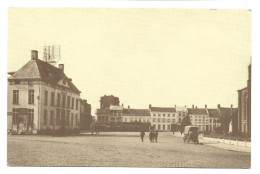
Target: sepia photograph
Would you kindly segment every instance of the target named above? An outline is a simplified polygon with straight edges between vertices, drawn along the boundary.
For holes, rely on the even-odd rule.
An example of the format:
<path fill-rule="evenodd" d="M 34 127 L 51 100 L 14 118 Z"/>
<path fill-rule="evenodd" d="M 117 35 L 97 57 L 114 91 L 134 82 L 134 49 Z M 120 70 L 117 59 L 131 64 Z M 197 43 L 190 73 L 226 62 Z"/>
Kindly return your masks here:
<path fill-rule="evenodd" d="M 7 166 L 12 167 L 22 166 L 31 167 L 109 167 L 166 168 L 216 168 L 247 169 L 251 168 L 251 79 L 252 51 L 251 25 L 252 11 L 248 9 L 196 9 L 174 8 L 85 8 L 9 7 L 8 12 L 8 40 L 7 79 Z"/>

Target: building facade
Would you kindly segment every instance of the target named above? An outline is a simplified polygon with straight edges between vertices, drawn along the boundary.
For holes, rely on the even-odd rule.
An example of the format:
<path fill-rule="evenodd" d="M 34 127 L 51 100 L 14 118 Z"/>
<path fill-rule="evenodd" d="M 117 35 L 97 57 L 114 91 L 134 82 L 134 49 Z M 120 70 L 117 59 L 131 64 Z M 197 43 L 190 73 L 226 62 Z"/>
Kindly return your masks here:
<path fill-rule="evenodd" d="M 152 129 L 166 131 L 171 131 L 171 124 L 175 124 L 179 122 L 181 120 L 179 115 L 177 111 L 176 113 L 176 108 L 174 107 L 152 107 L 152 105 L 149 105 L 149 109 L 151 114 L 151 126 L 154 128 Z"/>
<path fill-rule="evenodd" d="M 80 99 L 80 130 L 86 131 L 87 130 L 91 130 L 91 126 L 93 119 L 92 121 L 91 108 L 91 104 L 88 103 L 87 100 L 84 100 Z"/>
<path fill-rule="evenodd" d="M 190 121 L 193 126 L 197 126 L 199 129 L 199 131 L 206 131 L 210 129 L 209 123 L 210 121 L 209 115 L 206 108 L 200 108 L 194 107 L 194 106 L 193 104 L 192 108 L 188 108 L 188 114 L 190 118 Z"/>
<path fill-rule="evenodd" d="M 251 136 L 251 65 L 249 65 L 248 68 L 248 74 L 247 87 L 244 88 L 240 90 L 238 90 L 238 117 L 236 121 L 237 125 L 237 132 L 240 133 L 245 133 L 250 136 Z"/>
<path fill-rule="evenodd" d="M 150 111 L 149 109 L 131 109 L 129 105 L 127 109 L 123 109 L 122 117 L 122 121 L 126 123 L 140 122 L 141 123 L 149 123 L 151 122 L 151 118 Z"/>
<path fill-rule="evenodd" d="M 58 68 L 51 65 L 38 59 L 38 52 L 34 49 L 31 53 L 31 60 L 16 72 L 8 73 L 11 75 L 8 79 L 8 98 L 7 102 L 8 110 L 8 129 L 17 133 L 40 133 L 45 131 L 54 130 L 63 127 L 71 129 L 78 129 L 80 120 L 80 105 L 79 101 L 80 97 L 80 92 L 72 82 L 72 79 L 68 78 L 64 73 L 64 65 L 60 64 Z"/>

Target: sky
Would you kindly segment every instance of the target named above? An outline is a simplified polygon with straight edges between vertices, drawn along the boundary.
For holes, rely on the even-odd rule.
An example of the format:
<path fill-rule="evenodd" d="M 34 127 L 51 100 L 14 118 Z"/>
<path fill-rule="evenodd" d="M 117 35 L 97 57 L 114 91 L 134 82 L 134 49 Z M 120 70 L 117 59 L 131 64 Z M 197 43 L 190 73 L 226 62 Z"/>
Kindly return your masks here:
<path fill-rule="evenodd" d="M 81 91 L 81 98 L 86 99 L 92 106 L 92 115 L 99 106 L 99 98 L 104 95 L 113 95 L 119 97 L 121 103 L 126 107 L 147 109 L 149 104 L 160 107 L 186 106 L 190 107 L 194 104 L 200 108 L 207 104 L 208 108 L 216 108 L 218 103 L 224 107 L 237 106 L 238 101 L 237 90 L 246 87 L 248 76 L 248 66 L 251 62 L 251 10 L 220 10 L 198 9 L 167 9 L 145 8 L 135 9 L 113 8 L 9 8 L 8 17 L 8 71 L 16 71 L 30 60 L 31 50 L 39 50 L 39 59 L 43 59 L 43 45 L 61 45 L 61 60 L 57 63 L 63 63 L 65 67 L 65 73 Z"/>

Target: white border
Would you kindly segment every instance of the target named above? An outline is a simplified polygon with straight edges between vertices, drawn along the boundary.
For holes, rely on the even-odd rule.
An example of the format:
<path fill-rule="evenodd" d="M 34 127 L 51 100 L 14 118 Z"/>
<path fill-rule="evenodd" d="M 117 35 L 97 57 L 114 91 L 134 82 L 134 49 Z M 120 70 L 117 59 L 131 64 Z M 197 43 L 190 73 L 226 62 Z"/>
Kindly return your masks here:
<path fill-rule="evenodd" d="M 219 173 L 236 172 L 237 174 L 246 172 L 247 173 L 256 173 L 259 168 L 257 157 L 259 153 L 259 147 L 260 147 L 258 138 L 260 118 L 259 110 L 257 106 L 259 102 L 260 92 L 259 81 L 258 74 L 260 74 L 260 57 L 259 53 L 260 47 L 259 38 L 259 33 L 260 29 L 259 24 L 260 19 L 259 14 L 260 6 L 257 0 L 222 0 L 186 1 L 146 1 L 124 1 L 116 0 L 118 1 L 84 0 L 12 0 L 2 2 L 2 0 L 0 2 L 0 19 L 1 23 L 0 28 L 0 43 L 1 41 L 0 50 L 0 56 L 1 60 L 0 67 L 0 96 L 1 100 L 0 119 L 0 169 L 1 173 L 19 173 L 23 172 L 30 173 L 34 173 L 59 172 L 60 170 L 65 173 L 85 172 L 92 173 L 120 173 L 124 172 L 129 173 L 139 172 L 160 173 L 158 172 L 167 173 L 177 172 L 186 173 L 197 172 L 202 174 L 205 173 Z M 6 76 L 7 68 L 7 19 L 8 7 L 77 7 L 122 8 L 199 8 L 222 9 L 252 9 L 253 32 L 252 37 L 253 43 L 252 50 L 252 136 L 253 140 L 252 147 L 252 166 L 250 170 L 225 169 L 221 170 L 199 169 L 158 169 L 150 168 L 146 169 L 134 168 L 39 168 L 31 168 L 7 167 L 6 164 L 6 115 L 7 111 L 6 107 L 7 75 Z"/>

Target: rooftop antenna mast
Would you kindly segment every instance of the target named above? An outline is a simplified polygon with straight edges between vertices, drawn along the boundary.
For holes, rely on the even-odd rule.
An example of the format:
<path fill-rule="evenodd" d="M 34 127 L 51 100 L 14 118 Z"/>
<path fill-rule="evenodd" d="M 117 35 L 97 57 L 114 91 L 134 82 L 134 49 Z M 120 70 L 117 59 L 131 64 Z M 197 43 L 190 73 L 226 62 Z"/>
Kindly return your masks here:
<path fill-rule="evenodd" d="M 50 46 L 44 46 L 43 49 L 43 61 L 44 61 L 54 66 L 55 66 L 55 65 L 61 58 L 60 49 L 60 45 L 52 45 Z"/>

